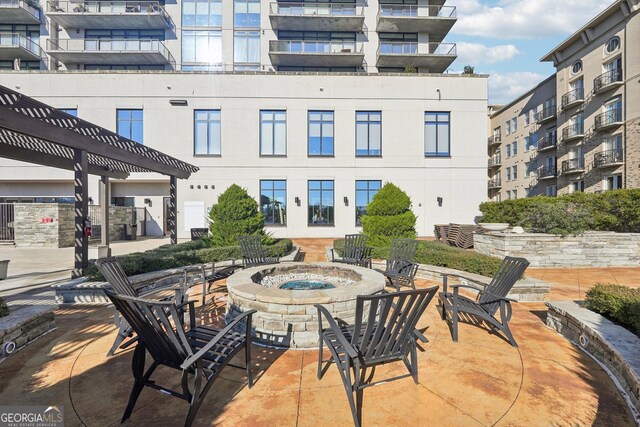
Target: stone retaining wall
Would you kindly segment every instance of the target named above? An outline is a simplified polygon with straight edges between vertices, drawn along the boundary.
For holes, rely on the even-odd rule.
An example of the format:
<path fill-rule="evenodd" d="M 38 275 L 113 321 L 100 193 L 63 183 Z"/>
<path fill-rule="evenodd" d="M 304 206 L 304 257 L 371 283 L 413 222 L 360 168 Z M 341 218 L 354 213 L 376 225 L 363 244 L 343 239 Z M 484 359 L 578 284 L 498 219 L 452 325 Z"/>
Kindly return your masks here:
<path fill-rule="evenodd" d="M 16 351 L 22 347 L 55 327 L 54 310 L 54 306 L 37 306 L 37 305 L 18 309 L 10 312 L 8 316 L 0 318 L 0 362 L 5 356 L 1 351 L 5 343 L 12 342 L 16 343 Z"/>
<path fill-rule="evenodd" d="M 483 254 L 496 257 L 514 256 L 526 258 L 530 263 L 531 267 L 599 267 L 622 266 L 640 266 L 640 233 L 589 232 L 576 236 L 560 236 L 547 234 L 529 233 L 520 234 L 491 232 L 483 234 L 475 234 L 474 246 L 476 251 Z"/>
<path fill-rule="evenodd" d="M 16 247 L 47 247 L 56 248 L 69 247 L 74 245 L 74 206 L 69 204 L 32 203 L 34 204 L 14 204 L 14 221 L 15 243 Z"/>

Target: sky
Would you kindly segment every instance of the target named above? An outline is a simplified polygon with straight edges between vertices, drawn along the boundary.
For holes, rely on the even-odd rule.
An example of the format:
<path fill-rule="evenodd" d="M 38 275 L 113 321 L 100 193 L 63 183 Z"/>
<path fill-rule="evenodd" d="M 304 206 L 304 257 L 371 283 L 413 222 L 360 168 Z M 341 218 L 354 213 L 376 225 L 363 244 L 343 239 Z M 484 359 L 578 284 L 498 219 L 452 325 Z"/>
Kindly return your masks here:
<path fill-rule="evenodd" d="M 541 58 L 611 4 L 614 0 L 450 0 L 446 4 L 456 6 L 458 19 L 444 42 L 457 43 L 458 58 L 450 68 L 451 72 L 461 72 L 465 65 L 473 65 L 476 73 L 489 74 L 489 104 L 504 104 L 524 93 L 555 72 L 552 62 L 539 62 Z"/>

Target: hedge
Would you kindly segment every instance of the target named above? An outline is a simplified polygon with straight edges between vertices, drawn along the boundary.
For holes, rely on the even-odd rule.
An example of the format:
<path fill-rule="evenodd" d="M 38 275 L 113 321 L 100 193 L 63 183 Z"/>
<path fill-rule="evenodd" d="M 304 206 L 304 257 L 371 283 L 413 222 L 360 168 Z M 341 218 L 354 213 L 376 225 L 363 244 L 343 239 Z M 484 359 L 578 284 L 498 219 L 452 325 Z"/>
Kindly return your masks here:
<path fill-rule="evenodd" d="M 388 246 L 392 238 L 412 238 L 416 237 L 415 225 L 416 223 L 416 216 L 411 210 L 411 200 L 405 192 L 390 182 L 386 184 L 376 193 L 371 202 L 367 205 L 365 214 L 361 219 L 364 234 L 368 236 L 371 243 L 380 246 Z"/>
<path fill-rule="evenodd" d="M 512 226 L 519 226 L 536 231 L 543 230 L 547 232 L 555 231 L 561 234 L 570 233 L 578 233 L 585 230 L 627 232 L 640 232 L 640 189 L 623 189 L 597 193 L 588 193 L 578 192 L 567 195 L 555 197 L 542 196 L 497 202 L 485 202 L 480 205 L 482 216 L 478 222 L 493 222 L 508 223 Z"/>
<path fill-rule="evenodd" d="M 126 274 L 130 276 L 155 271 L 197 264 L 237 259 L 241 257 L 241 251 L 238 245 L 218 247 L 208 247 L 207 242 L 203 241 L 186 242 L 174 245 L 164 245 L 152 250 L 120 256 L 116 257 L 121 264 Z M 293 245 L 290 239 L 282 239 L 264 248 L 269 256 L 283 256 L 291 252 Z M 85 276 L 91 280 L 101 281 L 105 280 L 95 265 L 91 265 L 86 271 Z"/>
<path fill-rule="evenodd" d="M 9 310 L 8 306 L 4 300 L 0 297 L 0 318 L 8 315 L 9 314 Z"/>
<path fill-rule="evenodd" d="M 454 269 L 458 270 L 490 277 L 495 275 L 502 261 L 501 259 L 458 248 L 445 245 L 441 243 L 430 241 L 420 241 L 419 247 L 416 256 L 416 262 L 424 264 Z M 389 246 L 376 246 L 372 248 L 372 257 L 378 259 L 386 259 L 388 254 Z M 334 247 L 340 252 L 344 247 L 344 239 L 338 239 L 334 241 Z"/>
<path fill-rule="evenodd" d="M 601 314 L 625 326 L 640 337 L 640 289 L 636 289 L 621 285 L 605 284 L 597 284 L 586 293 L 586 306 L 588 309 Z"/>

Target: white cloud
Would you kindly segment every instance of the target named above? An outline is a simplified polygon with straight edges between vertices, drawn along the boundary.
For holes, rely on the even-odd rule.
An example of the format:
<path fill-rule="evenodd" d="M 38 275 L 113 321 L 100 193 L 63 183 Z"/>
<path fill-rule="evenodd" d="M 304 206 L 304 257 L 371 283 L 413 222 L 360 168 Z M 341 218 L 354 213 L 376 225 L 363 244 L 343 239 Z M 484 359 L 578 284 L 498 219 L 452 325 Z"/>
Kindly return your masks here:
<path fill-rule="evenodd" d="M 488 84 L 489 88 L 489 99 L 491 104 L 502 104 L 510 102 L 531 89 L 547 77 L 534 72 L 511 72 L 507 73 L 498 73 L 490 75 Z"/>
<path fill-rule="evenodd" d="M 512 44 L 501 45 L 489 47 L 483 44 L 477 43 L 457 42 L 457 51 L 458 57 L 455 64 L 461 67 L 465 65 L 471 65 L 475 66 L 485 64 L 491 64 L 503 61 L 507 61 L 512 59 L 521 52 Z"/>
<path fill-rule="evenodd" d="M 456 3 L 458 16 L 458 20 L 452 29 L 452 33 L 465 35 L 504 39 L 541 38 L 552 36 L 567 35 L 575 31 L 612 3 L 612 1 L 590 0 L 501 0 L 494 6 L 484 5 L 479 0 L 458 0 Z"/>

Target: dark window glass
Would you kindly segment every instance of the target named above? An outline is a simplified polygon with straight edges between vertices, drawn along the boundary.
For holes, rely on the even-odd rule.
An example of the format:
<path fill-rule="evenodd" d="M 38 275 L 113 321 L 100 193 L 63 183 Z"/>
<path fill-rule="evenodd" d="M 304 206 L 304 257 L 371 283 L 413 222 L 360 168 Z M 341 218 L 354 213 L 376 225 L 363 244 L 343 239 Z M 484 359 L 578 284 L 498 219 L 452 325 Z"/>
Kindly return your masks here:
<path fill-rule="evenodd" d="M 308 156 L 334 156 L 334 113 L 330 111 L 308 111 Z"/>
<path fill-rule="evenodd" d="M 330 180 L 314 180 L 308 182 L 308 225 L 334 225 L 334 181 Z"/>
<path fill-rule="evenodd" d="M 265 217 L 265 224 L 278 225 L 286 225 L 286 180 L 260 180 L 260 201 L 261 211 Z"/>
<path fill-rule="evenodd" d="M 361 218 L 366 212 L 366 207 L 373 199 L 373 198 L 381 188 L 381 181 L 377 180 L 358 180 L 356 183 L 356 225 L 361 226 Z"/>
<path fill-rule="evenodd" d="M 143 144 L 143 110 L 139 109 L 117 109 L 117 133 L 121 136 L 142 144 Z"/>
<path fill-rule="evenodd" d="M 446 112 L 425 112 L 425 156 L 445 157 L 450 156 L 450 113 Z M 509 147 L 507 144 L 507 157 L 509 157 Z"/>

